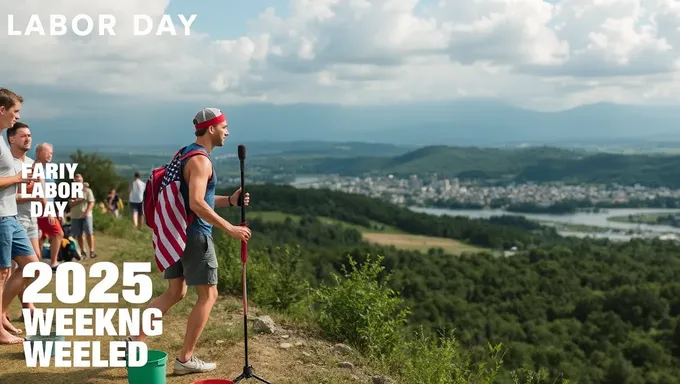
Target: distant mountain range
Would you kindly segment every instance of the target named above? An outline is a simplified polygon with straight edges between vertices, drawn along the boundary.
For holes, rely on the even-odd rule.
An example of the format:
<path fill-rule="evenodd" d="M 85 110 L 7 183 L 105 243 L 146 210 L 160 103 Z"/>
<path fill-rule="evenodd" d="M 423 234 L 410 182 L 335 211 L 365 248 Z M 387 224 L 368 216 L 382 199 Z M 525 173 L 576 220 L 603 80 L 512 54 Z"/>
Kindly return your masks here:
<path fill-rule="evenodd" d="M 492 101 L 469 100 L 453 102 L 392 104 L 383 106 L 349 106 L 304 104 L 286 105 L 257 104 L 224 106 L 229 119 L 231 136 L 228 145 L 235 147 L 241 143 L 258 144 L 262 151 L 267 151 L 267 145 L 278 147 L 286 143 L 304 141 L 313 146 L 313 142 L 375 142 L 414 148 L 429 145 L 477 146 L 566 145 L 601 145 L 619 143 L 638 144 L 680 142 L 680 108 L 670 107 L 595 104 L 560 112 L 540 112 L 523 109 Z M 46 120 L 27 121 L 34 129 L 34 135 L 41 141 L 48 141 L 61 146 L 83 146 L 92 148 L 101 145 L 131 149 L 173 148 L 194 140 L 191 120 L 195 112 L 203 106 L 187 103 L 158 105 L 146 104 L 126 106 L 124 113 L 112 106 L 98 111 Z M 296 143 L 290 149 L 297 150 L 306 144 Z"/>

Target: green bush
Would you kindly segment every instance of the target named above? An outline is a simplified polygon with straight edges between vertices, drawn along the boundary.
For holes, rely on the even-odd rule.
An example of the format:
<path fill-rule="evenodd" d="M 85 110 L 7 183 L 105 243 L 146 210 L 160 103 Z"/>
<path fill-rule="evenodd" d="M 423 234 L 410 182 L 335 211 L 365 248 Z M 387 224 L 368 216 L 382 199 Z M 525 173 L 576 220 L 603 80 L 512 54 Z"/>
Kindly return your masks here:
<path fill-rule="evenodd" d="M 251 300 L 263 308 L 285 312 L 301 303 L 308 289 L 308 283 L 302 278 L 300 247 L 285 245 L 281 247 L 276 247 L 270 254 L 265 250 L 249 250 L 246 266 L 248 295 Z M 218 291 L 238 296 L 242 295 L 242 268 L 240 243 L 218 232 L 215 236 L 215 246 L 218 258 Z"/>
<path fill-rule="evenodd" d="M 350 256 L 349 263 L 352 269 L 349 273 L 344 265 L 342 268 L 344 279 L 334 274 L 335 286 L 322 285 L 314 292 L 313 302 L 317 308 L 317 322 L 322 331 L 330 338 L 334 340 L 347 342 L 372 358 L 382 359 L 392 354 L 401 342 L 404 327 L 409 310 L 401 307 L 402 302 L 395 292 L 386 287 L 389 275 L 380 283 L 379 276 L 384 268 L 381 264 L 381 256 L 374 263 L 369 255 L 363 265 L 358 268 L 356 262 Z"/>
<path fill-rule="evenodd" d="M 456 338 L 452 336 L 443 335 L 439 338 L 427 338 L 420 332 L 414 339 L 404 342 L 402 354 L 395 359 L 400 364 L 395 364 L 400 376 L 405 383 L 442 384 L 463 384 L 474 383 L 487 384 L 496 383 L 497 377 L 502 367 L 503 362 L 501 352 L 501 345 L 489 346 L 480 363 L 474 351 L 465 351 L 460 346 Z"/>
<path fill-rule="evenodd" d="M 309 284 L 304 280 L 301 268 L 302 257 L 300 247 L 285 245 L 284 246 L 275 248 L 270 258 L 263 258 L 263 263 L 267 263 L 265 272 L 267 276 L 267 285 L 261 289 L 258 296 L 253 298 L 263 305 L 279 311 L 287 311 L 304 299 L 306 293 L 309 289 Z"/>

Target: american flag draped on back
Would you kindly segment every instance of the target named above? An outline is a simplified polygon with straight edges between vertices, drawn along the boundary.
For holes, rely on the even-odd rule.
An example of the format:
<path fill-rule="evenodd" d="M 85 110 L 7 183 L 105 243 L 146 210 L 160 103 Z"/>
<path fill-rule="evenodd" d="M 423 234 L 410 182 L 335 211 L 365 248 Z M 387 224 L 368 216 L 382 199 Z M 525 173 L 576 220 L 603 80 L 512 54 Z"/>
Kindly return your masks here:
<path fill-rule="evenodd" d="M 201 150 L 194 150 L 180 157 L 181 150 L 167 166 L 161 182 L 154 211 L 153 243 L 156 262 L 161 272 L 181 259 L 185 246 L 187 226 L 191 218 L 187 218 L 187 210 L 185 206 L 183 196 L 180 190 L 181 168 L 181 162 L 192 155 L 199 154 L 205 155 Z"/>

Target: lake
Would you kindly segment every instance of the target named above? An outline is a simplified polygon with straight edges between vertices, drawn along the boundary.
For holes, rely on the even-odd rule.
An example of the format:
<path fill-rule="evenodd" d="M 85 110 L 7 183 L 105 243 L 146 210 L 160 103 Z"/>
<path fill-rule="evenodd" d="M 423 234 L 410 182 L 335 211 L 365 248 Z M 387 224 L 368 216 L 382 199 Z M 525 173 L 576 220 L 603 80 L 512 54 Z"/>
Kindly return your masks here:
<path fill-rule="evenodd" d="M 560 231 L 561 235 L 584 237 L 584 236 L 605 237 L 615 240 L 627 240 L 635 236 L 627 232 L 634 231 L 639 236 L 657 236 L 671 233 L 680 235 L 680 228 L 664 225 L 654 225 L 608 221 L 610 217 L 646 214 L 669 213 L 680 213 L 680 209 L 627 208 L 604 209 L 597 213 L 581 212 L 566 214 L 534 214 L 511 212 L 498 209 L 478 210 L 456 210 L 433 208 L 411 207 L 413 211 L 436 215 L 463 216 L 473 218 L 488 218 L 492 216 L 508 215 L 521 216 L 531 220 L 576 225 L 581 225 L 601 228 L 602 232 L 582 232 L 571 230 Z"/>

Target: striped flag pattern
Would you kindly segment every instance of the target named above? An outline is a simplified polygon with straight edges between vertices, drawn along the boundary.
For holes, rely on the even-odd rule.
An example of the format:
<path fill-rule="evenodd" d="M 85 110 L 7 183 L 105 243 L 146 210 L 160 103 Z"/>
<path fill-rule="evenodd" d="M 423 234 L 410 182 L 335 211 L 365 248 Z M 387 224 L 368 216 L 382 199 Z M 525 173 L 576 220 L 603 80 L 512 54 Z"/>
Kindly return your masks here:
<path fill-rule="evenodd" d="M 160 190 L 157 198 L 157 202 L 154 208 L 154 220 L 156 224 L 153 233 L 153 242 L 156 262 L 160 270 L 163 271 L 179 260 L 185 248 L 187 221 L 187 213 L 184 204 L 184 200 L 180 191 L 180 175 L 179 175 L 181 160 L 181 156 L 176 156 L 167 167 L 160 186 Z"/>
<path fill-rule="evenodd" d="M 154 209 L 154 216 L 153 241 L 155 260 L 160 270 L 163 271 L 181 259 L 185 247 L 187 227 L 192 218 L 187 216 L 187 210 L 185 206 L 183 196 L 180 190 L 180 165 L 183 160 L 195 154 L 205 155 L 201 150 L 194 150 L 182 156 L 176 155 L 166 169 L 162 180 Z"/>

